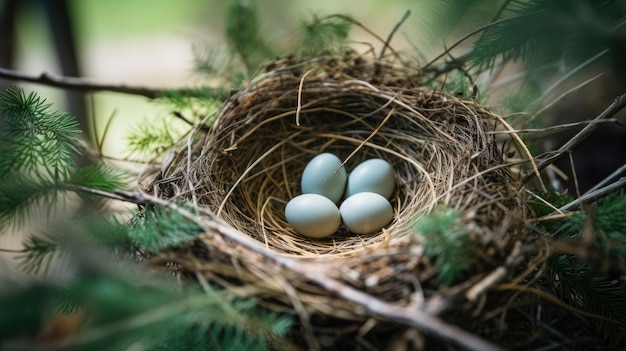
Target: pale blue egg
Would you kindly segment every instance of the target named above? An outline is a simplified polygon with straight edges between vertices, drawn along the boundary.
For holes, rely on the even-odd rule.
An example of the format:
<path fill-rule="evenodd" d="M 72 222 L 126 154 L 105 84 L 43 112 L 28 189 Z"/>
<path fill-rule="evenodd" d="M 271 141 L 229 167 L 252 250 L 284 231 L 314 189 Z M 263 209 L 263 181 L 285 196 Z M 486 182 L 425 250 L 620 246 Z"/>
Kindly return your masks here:
<path fill-rule="evenodd" d="M 370 159 L 361 163 L 352 171 L 348 177 L 346 192 L 346 197 L 363 192 L 372 192 L 377 193 L 389 200 L 395 188 L 395 180 L 393 168 L 388 162 L 382 159 L 376 158 Z"/>
<path fill-rule="evenodd" d="M 301 185 L 302 193 L 307 194 L 317 194 L 322 195 L 330 199 L 333 203 L 338 203 L 341 199 L 344 193 L 347 180 L 347 173 L 344 167 L 340 167 L 342 162 L 338 157 L 330 153 L 323 153 L 313 158 L 306 166 L 303 172 L 301 180 Z"/>
<path fill-rule="evenodd" d="M 285 215 L 288 222 L 299 234 L 313 238 L 322 238 L 327 237 L 335 233 L 339 228 L 341 221 L 341 217 L 337 206 L 327 197 L 317 194 L 302 194 L 291 199 L 287 204 L 285 208 Z"/>
<path fill-rule="evenodd" d="M 343 223 L 349 231 L 358 234 L 368 234 L 380 231 L 384 227 L 392 221 L 393 217 L 393 210 L 389 201 L 380 194 L 372 192 L 361 192 L 351 196 L 344 200 L 339 209 Z"/>

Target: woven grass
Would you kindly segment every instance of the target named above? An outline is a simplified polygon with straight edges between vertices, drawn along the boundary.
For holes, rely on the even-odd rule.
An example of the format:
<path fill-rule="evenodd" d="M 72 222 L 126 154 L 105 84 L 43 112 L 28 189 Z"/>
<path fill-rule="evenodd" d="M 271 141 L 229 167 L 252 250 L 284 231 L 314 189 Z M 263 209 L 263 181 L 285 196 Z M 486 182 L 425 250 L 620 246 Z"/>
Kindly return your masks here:
<path fill-rule="evenodd" d="M 461 98 L 421 86 L 422 73 L 392 57 L 380 60 L 368 55 L 348 54 L 342 57 L 324 56 L 302 61 L 292 58 L 279 59 L 268 64 L 265 72 L 231 95 L 220 108 L 219 115 L 207 134 L 194 144 L 183 145 L 173 160 L 149 187 L 151 193 L 167 199 L 186 199 L 208 218 L 205 231 L 194 244 L 186 249 L 163 252 L 159 260 L 176 263 L 200 279 L 217 283 L 239 295 L 254 298 L 274 310 L 298 312 L 310 347 L 321 345 L 314 338 L 332 323 L 334 334 L 364 334 L 374 326 L 363 327 L 374 318 L 376 327 L 397 325 L 398 321 L 368 304 L 382 302 L 398 308 L 430 308 L 429 316 L 448 309 L 454 298 L 437 308 L 424 303 L 441 293 L 448 297 L 452 290 L 443 289 L 433 278 L 433 265 L 423 254 L 424 238 L 414 230 L 416 221 L 439 206 L 455 209 L 464 214 L 463 221 L 475 245 L 471 252 L 472 271 L 453 291 L 464 293 L 474 287 L 474 294 L 479 295 L 490 285 L 507 275 L 492 275 L 501 266 L 516 266 L 511 261 L 512 254 L 523 237 L 526 208 L 520 182 L 512 175 L 511 165 L 503 161 L 501 143 L 496 142 L 492 132 L 509 128 L 505 122 L 471 97 Z M 376 157 L 387 160 L 394 168 L 397 186 L 390 201 L 394 209 L 393 222 L 379 232 L 367 235 L 354 235 L 342 227 L 335 235 L 325 239 L 310 239 L 297 234 L 285 220 L 284 207 L 289 200 L 300 193 L 300 177 L 307 162 L 321 152 L 331 152 L 343 160 L 348 172 L 363 160 Z M 406 324 L 419 327 L 423 320 Z"/>

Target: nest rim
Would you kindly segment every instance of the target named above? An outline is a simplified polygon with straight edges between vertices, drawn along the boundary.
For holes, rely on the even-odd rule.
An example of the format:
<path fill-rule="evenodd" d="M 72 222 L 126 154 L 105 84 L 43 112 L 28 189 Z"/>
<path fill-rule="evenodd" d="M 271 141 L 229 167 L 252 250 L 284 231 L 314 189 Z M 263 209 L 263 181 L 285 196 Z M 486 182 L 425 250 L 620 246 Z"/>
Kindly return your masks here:
<path fill-rule="evenodd" d="M 178 181 L 168 196 L 192 198 L 197 205 L 207 207 L 240 232 L 253 237 L 266 247 L 281 255 L 349 257 L 370 246 L 401 245 L 416 238 L 411 233 L 415 219 L 442 204 L 464 211 L 474 211 L 486 202 L 495 203 L 499 200 L 487 199 L 481 204 L 453 205 L 454 191 L 483 177 L 486 172 L 500 172 L 495 182 L 504 182 L 508 199 L 519 198 L 519 184 L 507 171 L 510 166 L 504 163 L 495 140 L 488 132 L 496 129 L 502 121 L 474 99 L 463 99 L 419 85 L 420 71 L 413 67 L 399 66 L 384 60 L 368 60 L 357 56 L 348 58 L 327 57 L 294 64 L 292 58 L 277 60 L 267 66 L 273 69 L 257 77 L 231 96 L 222 106 L 212 127 L 201 142 L 201 152 L 195 156 L 191 170 L 187 157 L 181 157 L 178 166 L 163 177 L 169 185 Z M 375 234 L 363 235 L 348 234 L 344 228 L 326 240 L 305 238 L 293 230 L 284 217 L 284 207 L 288 200 L 299 194 L 298 181 L 284 175 L 300 173 L 309 159 L 323 152 L 331 152 L 343 159 L 348 171 L 364 159 L 376 157 L 389 161 L 396 171 L 396 189 L 390 201 L 395 212 L 392 223 Z M 464 154 L 467 141 L 473 143 L 475 152 L 471 155 L 460 155 L 466 160 L 484 157 L 482 169 L 451 175 L 442 181 L 437 174 L 458 172 L 454 158 L 431 150 L 435 141 L 439 148 L 452 148 L 451 154 Z M 434 120 L 427 115 L 441 112 L 462 115 L 466 128 L 464 140 L 458 140 L 459 126 L 453 127 L 444 119 Z M 330 114 L 340 122 L 317 121 L 319 114 Z M 243 168 L 231 162 L 226 165 L 220 164 L 230 157 L 246 164 Z M 234 177 L 215 169 L 237 167 Z M 420 153 L 407 153 L 407 147 L 398 143 L 409 143 Z M 250 190 L 253 186 L 272 189 L 262 194 Z M 333 131 L 319 127 L 329 123 L 337 123 Z M 496 163 L 502 166 L 484 170 L 487 163 Z M 242 158 L 242 148 L 251 151 L 253 155 Z M 272 187 L 269 183 L 280 177 L 284 178 Z M 248 213 L 241 213 L 241 204 L 249 209 Z M 524 206 L 518 200 L 513 206 L 519 209 Z M 354 108 L 368 110 L 355 115 Z M 305 161 L 295 159 L 305 154 Z M 268 166 L 262 164 L 273 157 Z M 249 223 L 261 223 L 256 228 Z"/>

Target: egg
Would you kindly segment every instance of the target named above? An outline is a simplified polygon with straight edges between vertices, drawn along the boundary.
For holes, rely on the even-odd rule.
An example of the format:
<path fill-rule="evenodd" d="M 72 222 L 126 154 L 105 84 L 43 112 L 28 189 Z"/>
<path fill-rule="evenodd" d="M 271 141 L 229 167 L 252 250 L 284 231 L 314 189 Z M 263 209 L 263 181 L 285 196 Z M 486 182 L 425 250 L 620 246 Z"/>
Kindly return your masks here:
<path fill-rule="evenodd" d="M 389 200 L 395 188 L 395 179 L 392 166 L 386 161 L 382 159 L 377 158 L 367 160 L 356 166 L 347 179 L 346 198 L 361 192 L 372 192 L 377 193 Z"/>
<path fill-rule="evenodd" d="M 348 230 L 357 234 L 367 234 L 377 232 L 390 223 L 393 217 L 393 210 L 389 201 L 380 194 L 372 192 L 360 192 L 349 197 L 343 201 L 339 209 L 343 223 Z"/>
<path fill-rule="evenodd" d="M 340 213 L 335 203 L 328 198 L 318 194 L 302 194 L 291 199 L 287 204 L 285 208 L 285 216 L 290 225 L 300 234 L 312 238 L 322 238 L 327 237 L 335 233 L 339 228 L 341 221 Z"/>
<path fill-rule="evenodd" d="M 301 188 L 303 194 L 317 194 L 325 196 L 335 203 L 339 202 L 343 196 L 347 180 L 347 173 L 344 167 L 340 167 L 342 162 L 338 157 L 330 153 L 323 153 L 313 158 L 306 166 L 301 177 Z"/>

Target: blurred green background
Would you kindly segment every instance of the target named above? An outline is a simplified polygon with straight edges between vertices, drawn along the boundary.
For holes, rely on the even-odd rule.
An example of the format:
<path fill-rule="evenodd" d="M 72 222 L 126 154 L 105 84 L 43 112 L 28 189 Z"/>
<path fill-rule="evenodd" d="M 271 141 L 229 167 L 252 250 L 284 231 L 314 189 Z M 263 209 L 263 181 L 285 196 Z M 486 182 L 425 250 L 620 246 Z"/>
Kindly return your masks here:
<path fill-rule="evenodd" d="M 69 0 L 70 13 L 75 30 L 80 71 L 84 77 L 105 83 L 135 85 L 159 88 L 171 88 L 195 86 L 203 83 L 200 77 L 193 72 L 193 47 L 223 46 L 226 42 L 224 21 L 230 0 Z M 285 48 L 297 35 L 301 21 L 315 15 L 322 16 L 338 13 L 350 15 L 384 38 L 408 8 L 413 11 L 413 16 L 402 28 L 407 31 L 398 34 L 394 41 L 394 47 L 408 47 L 409 43 L 423 47 L 426 52 L 434 37 L 415 33 L 425 33 L 422 23 L 424 18 L 417 9 L 427 1 L 337 0 L 305 1 L 264 0 L 257 2 L 261 26 L 269 42 Z M 44 72 L 61 74 L 54 48 L 50 29 L 41 1 L 19 0 L 16 18 L 17 31 L 16 50 L 13 69 L 29 74 L 38 75 Z M 164 112 L 164 107 L 154 103 L 145 98 L 115 93 L 100 92 L 88 96 L 88 112 L 95 115 L 100 131 L 110 117 L 116 115 L 104 144 L 104 150 L 110 155 L 125 156 L 127 134 L 129 126 L 151 118 Z M 40 85 L 21 84 L 15 81 L 8 84 L 20 84 L 28 90 L 34 90 L 54 104 L 60 111 L 67 108 L 63 90 Z M 381 47 L 371 36 L 359 29 L 353 29 L 352 33 L 354 41 L 365 41 Z"/>

